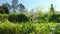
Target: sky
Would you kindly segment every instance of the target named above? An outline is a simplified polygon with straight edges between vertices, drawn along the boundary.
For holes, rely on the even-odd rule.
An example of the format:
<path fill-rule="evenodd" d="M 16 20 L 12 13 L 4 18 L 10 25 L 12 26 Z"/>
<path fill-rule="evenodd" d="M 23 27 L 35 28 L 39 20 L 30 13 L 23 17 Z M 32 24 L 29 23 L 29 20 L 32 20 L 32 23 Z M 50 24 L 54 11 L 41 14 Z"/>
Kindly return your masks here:
<path fill-rule="evenodd" d="M 60 11 L 60 3 L 59 5 L 60 1 L 60 0 L 18 0 L 18 3 L 22 3 L 28 11 L 29 10 L 39 7 L 38 8 L 40 7 L 43 11 L 44 9 L 44 11 L 48 10 L 51 4 L 51 2 L 54 6 L 55 10 Z M 1 4 L 8 2 L 6 3 L 12 4 L 12 1 L 11 3 L 12 0 L 0 0 L 0 5 L 3 5 Z"/>

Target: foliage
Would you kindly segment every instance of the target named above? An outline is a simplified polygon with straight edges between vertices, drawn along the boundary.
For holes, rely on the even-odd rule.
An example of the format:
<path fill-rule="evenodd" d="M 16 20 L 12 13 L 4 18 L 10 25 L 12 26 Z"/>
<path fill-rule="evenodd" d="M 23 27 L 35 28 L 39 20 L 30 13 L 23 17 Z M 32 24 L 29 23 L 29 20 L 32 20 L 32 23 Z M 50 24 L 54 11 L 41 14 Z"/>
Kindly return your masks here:
<path fill-rule="evenodd" d="M 2 14 L 4 15 L 0 14 L 0 21 L 3 22 L 6 20 L 8 20 L 8 15 L 6 14 Z"/>
<path fill-rule="evenodd" d="M 58 23 L 57 26 L 55 28 L 55 34 L 60 34 L 60 25 Z"/>
<path fill-rule="evenodd" d="M 3 2 L 2 7 L 7 7 L 10 11 L 11 7 L 10 4 L 6 3 L 4 3 Z"/>
<path fill-rule="evenodd" d="M 33 23 L 29 22 L 23 23 L 17 24 L 19 23 L 12 23 L 8 21 L 3 22 L 5 23 L 0 23 L 0 34 L 34 34 L 32 33 L 37 34 L 50 34 L 52 32 L 53 33 L 51 28 L 55 28 L 57 30 L 54 30 L 54 33 L 56 33 L 60 34 L 59 32 L 60 30 L 59 31 L 60 27 L 57 28 L 56 24 L 57 25 L 56 23 Z"/>
<path fill-rule="evenodd" d="M 56 14 L 52 15 L 49 19 L 49 22 L 55 22 L 60 23 L 60 18 L 59 20 L 60 14 L 56 15 L 58 14 Z"/>
<path fill-rule="evenodd" d="M 7 7 L 0 6 L 0 14 L 9 14 L 9 11 Z"/>
<path fill-rule="evenodd" d="M 18 5 L 19 9 L 20 12 L 24 12 L 25 8 L 26 7 L 22 4 L 20 4 Z"/>
<path fill-rule="evenodd" d="M 55 11 L 54 11 L 54 8 L 53 5 L 51 5 L 50 10 L 49 10 L 51 13 L 45 14 L 41 10 L 37 10 L 38 12 L 37 13 L 33 13 L 33 9 L 32 12 L 29 15 L 28 14 L 25 15 L 25 14 L 22 14 L 22 13 L 17 13 L 15 12 L 13 14 L 9 14 L 8 9 L 6 9 L 6 12 L 5 9 L 6 7 L 0 7 L 0 13 L 2 13 L 0 14 L 0 34 L 50 34 L 51 32 L 52 34 L 60 34 L 60 25 L 59 24 L 60 24 L 60 14 L 56 14 L 54 13 Z M 37 22 L 33 22 L 36 19 L 37 20 Z M 30 17 L 32 20 L 30 20 Z M 2 9 L 2 11 L 1 10 Z M 51 13 L 53 13 L 51 14 Z M 22 7 L 21 7 L 22 8 Z M 36 15 L 37 15 L 37 16 Z M 36 18 L 37 18 L 37 19 Z"/>
<path fill-rule="evenodd" d="M 55 11 L 52 3 L 49 11 L 48 14 L 48 15 L 52 15 L 55 14 Z"/>
<path fill-rule="evenodd" d="M 11 22 L 27 22 L 28 20 L 28 18 L 23 14 L 13 14 L 9 15 L 9 16 L 8 20 Z"/>

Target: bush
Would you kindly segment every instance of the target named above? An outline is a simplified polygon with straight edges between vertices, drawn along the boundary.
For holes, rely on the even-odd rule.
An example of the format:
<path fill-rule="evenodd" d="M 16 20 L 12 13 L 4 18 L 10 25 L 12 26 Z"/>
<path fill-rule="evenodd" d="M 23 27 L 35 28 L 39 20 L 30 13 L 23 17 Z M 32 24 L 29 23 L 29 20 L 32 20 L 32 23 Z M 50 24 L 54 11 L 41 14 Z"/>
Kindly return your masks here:
<path fill-rule="evenodd" d="M 8 20 L 8 15 L 6 14 L 2 14 L 4 15 L 0 14 L 0 21 L 2 22 L 6 20 Z"/>
<path fill-rule="evenodd" d="M 9 14 L 9 11 L 7 7 L 4 7 L 0 6 L 0 14 Z"/>
<path fill-rule="evenodd" d="M 60 34 L 60 25 L 58 23 L 57 26 L 55 28 L 55 34 Z"/>
<path fill-rule="evenodd" d="M 28 18 L 23 14 L 13 14 L 9 15 L 9 16 L 8 20 L 11 22 L 27 22 L 28 20 Z"/>
<path fill-rule="evenodd" d="M 60 23 L 60 18 L 59 20 L 60 14 L 55 14 L 53 15 L 49 18 L 49 22 L 53 22 Z"/>
<path fill-rule="evenodd" d="M 50 28 L 53 27 L 55 27 L 57 25 L 53 23 L 32 23 L 28 22 L 24 23 L 19 23 L 21 24 L 16 23 L 4 22 L 5 23 L 0 23 L 0 34 L 33 34 L 31 33 L 38 34 L 50 34 Z M 48 27 L 49 25 L 50 27 Z M 59 31 L 59 30 L 58 29 L 58 31 Z M 58 33 L 58 32 L 57 31 L 57 33 Z"/>
<path fill-rule="evenodd" d="M 6 23 L 0 23 L 0 34 L 28 34 L 33 31 L 33 29 L 32 25 L 28 23 L 24 24 L 19 24 L 15 23 L 17 24 L 10 23 L 6 22 L 8 23 L 4 22 Z"/>

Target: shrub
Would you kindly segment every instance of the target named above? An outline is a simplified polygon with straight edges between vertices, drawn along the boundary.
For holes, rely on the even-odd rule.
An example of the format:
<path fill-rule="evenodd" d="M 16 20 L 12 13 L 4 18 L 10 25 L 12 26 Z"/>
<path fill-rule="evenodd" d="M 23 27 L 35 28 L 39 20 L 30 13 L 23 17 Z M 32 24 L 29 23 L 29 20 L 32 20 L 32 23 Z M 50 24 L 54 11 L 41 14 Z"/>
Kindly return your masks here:
<path fill-rule="evenodd" d="M 55 14 L 53 15 L 49 18 L 49 22 L 53 22 L 60 23 L 60 18 L 59 20 L 60 14 Z"/>
<path fill-rule="evenodd" d="M 6 23 L 5 21 L 4 23 L 0 23 L 0 34 L 28 34 L 33 31 L 33 29 L 32 25 L 28 23 L 24 24 L 17 24 L 19 23 L 14 24 L 9 22 Z"/>
<path fill-rule="evenodd" d="M 7 7 L 4 7 L 0 6 L 0 14 L 9 14 L 9 11 Z"/>
<path fill-rule="evenodd" d="M 0 14 L 0 21 L 2 22 L 6 20 L 8 20 L 8 15 L 6 14 L 2 14 L 4 15 Z"/>
<path fill-rule="evenodd" d="M 28 18 L 23 14 L 13 14 L 9 15 L 9 16 L 8 20 L 11 22 L 27 22 L 28 20 Z"/>
<path fill-rule="evenodd" d="M 20 23 L 16 23 L 4 22 L 5 23 L 0 23 L 0 34 L 33 34 L 31 33 L 38 34 L 50 34 L 50 28 L 53 27 L 55 27 L 56 24 L 52 23 L 29 23 L 31 22 L 22 23 L 18 24 Z M 58 34 L 59 29 L 56 29 L 57 31 Z M 50 27 L 48 27 L 49 25 Z"/>
<path fill-rule="evenodd" d="M 58 23 L 55 28 L 55 32 L 53 33 L 57 34 L 60 34 L 60 25 Z"/>

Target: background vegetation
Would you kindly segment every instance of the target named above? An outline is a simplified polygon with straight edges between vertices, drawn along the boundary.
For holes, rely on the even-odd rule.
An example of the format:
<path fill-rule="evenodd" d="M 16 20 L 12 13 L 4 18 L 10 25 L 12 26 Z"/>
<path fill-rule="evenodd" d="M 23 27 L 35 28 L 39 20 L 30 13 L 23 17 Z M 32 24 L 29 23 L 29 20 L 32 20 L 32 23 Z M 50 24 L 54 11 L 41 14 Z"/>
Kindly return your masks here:
<path fill-rule="evenodd" d="M 35 12 L 34 14 L 32 9 L 31 13 L 28 14 L 27 12 L 20 12 L 18 13 L 14 11 L 14 13 L 11 13 L 11 15 L 8 9 L 9 8 L 4 6 L 6 5 L 3 5 L 4 7 L 1 6 L 0 9 L 0 34 L 60 34 L 60 14 L 56 13 L 56 10 L 55 12 L 54 8 L 52 3 L 51 6 L 48 12 L 49 13 L 43 13 L 42 10 L 37 10 L 36 14 Z"/>

